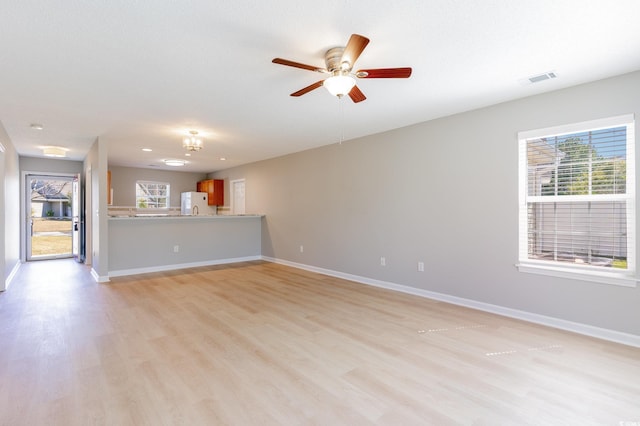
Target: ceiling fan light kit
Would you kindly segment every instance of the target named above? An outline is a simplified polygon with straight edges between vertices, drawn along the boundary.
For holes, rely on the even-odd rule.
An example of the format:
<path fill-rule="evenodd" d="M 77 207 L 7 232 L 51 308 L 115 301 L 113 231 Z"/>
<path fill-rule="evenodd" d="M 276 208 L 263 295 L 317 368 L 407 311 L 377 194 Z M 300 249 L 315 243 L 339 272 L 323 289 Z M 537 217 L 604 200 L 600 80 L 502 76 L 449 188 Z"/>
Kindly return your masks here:
<path fill-rule="evenodd" d="M 321 68 L 276 57 L 271 62 L 278 64 L 331 75 L 289 95 L 296 97 L 303 95 L 321 86 L 325 87 L 331 94 L 340 98 L 347 93 L 354 103 L 362 102 L 367 98 L 357 86 L 355 78 L 409 78 L 412 71 L 411 67 L 368 69 L 353 71 L 353 66 L 369 42 L 369 38 L 356 34 L 352 34 L 346 46 L 329 49 L 325 54 L 325 62 L 326 68 Z"/>
<path fill-rule="evenodd" d="M 323 85 L 329 92 L 331 94 L 340 98 L 345 95 L 349 94 L 349 93 L 355 85 L 356 83 L 355 79 L 349 75 L 336 75 L 328 78 L 324 80 Z"/>

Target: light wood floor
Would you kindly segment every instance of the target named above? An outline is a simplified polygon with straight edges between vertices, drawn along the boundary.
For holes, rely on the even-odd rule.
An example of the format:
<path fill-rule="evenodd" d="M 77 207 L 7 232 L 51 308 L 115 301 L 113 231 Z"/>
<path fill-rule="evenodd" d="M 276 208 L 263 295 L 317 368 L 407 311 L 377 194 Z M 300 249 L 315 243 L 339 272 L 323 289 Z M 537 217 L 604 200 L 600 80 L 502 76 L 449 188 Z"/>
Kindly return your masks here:
<path fill-rule="evenodd" d="M 477 425 L 640 425 L 640 350 L 468 309 L 263 262 L 257 262 L 117 278 L 106 284 L 95 284 L 86 267 L 69 260 L 25 263 L 8 291 L 0 295 L 0 425 L 410 425 L 472 424 Z"/>

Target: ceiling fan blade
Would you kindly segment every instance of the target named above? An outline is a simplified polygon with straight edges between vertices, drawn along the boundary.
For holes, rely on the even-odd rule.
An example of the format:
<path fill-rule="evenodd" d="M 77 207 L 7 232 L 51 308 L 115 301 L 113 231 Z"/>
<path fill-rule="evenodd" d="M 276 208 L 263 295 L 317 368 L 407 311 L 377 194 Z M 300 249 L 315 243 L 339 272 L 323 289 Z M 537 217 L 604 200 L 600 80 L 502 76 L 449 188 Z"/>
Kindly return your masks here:
<path fill-rule="evenodd" d="M 344 50 L 342 57 L 341 62 L 348 62 L 350 66 L 354 66 L 353 65 L 359 57 L 369 42 L 370 40 L 363 36 L 356 34 L 352 34 Z"/>
<path fill-rule="evenodd" d="M 300 90 L 295 92 L 290 95 L 296 97 L 301 96 L 317 88 L 322 86 L 324 80 L 320 80 Z"/>
<path fill-rule="evenodd" d="M 366 96 L 360 90 L 357 86 L 354 86 L 348 95 L 352 100 L 355 104 L 356 103 L 366 100 Z"/>
<path fill-rule="evenodd" d="M 327 72 L 325 69 L 314 66 L 304 64 L 284 59 L 280 58 L 274 58 L 272 61 L 273 63 L 288 66 L 319 72 Z"/>
<path fill-rule="evenodd" d="M 354 74 L 360 78 L 409 78 L 412 72 L 412 68 L 408 67 L 404 67 L 402 68 L 391 68 L 371 69 L 367 69 L 359 70 Z"/>

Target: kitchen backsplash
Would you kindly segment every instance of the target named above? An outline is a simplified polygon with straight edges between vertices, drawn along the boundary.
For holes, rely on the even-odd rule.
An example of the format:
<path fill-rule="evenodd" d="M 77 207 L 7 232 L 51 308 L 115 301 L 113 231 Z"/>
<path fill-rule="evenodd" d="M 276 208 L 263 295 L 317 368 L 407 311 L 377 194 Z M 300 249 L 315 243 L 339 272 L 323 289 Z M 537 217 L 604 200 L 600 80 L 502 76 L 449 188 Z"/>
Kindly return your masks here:
<path fill-rule="evenodd" d="M 160 213 L 170 215 L 174 215 L 179 216 L 181 212 L 180 211 L 180 207 L 171 207 L 167 209 L 139 209 L 134 206 L 108 206 L 108 216 L 130 216 L 141 213 Z"/>

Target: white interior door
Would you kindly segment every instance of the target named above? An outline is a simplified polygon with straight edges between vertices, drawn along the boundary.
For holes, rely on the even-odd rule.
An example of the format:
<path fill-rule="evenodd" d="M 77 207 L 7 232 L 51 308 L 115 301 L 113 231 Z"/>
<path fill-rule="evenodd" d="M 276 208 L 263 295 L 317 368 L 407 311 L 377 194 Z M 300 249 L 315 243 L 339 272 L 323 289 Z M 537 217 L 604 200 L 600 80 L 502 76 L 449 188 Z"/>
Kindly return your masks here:
<path fill-rule="evenodd" d="M 231 199 L 231 214 L 245 214 L 245 179 L 239 179 L 230 181 Z"/>

